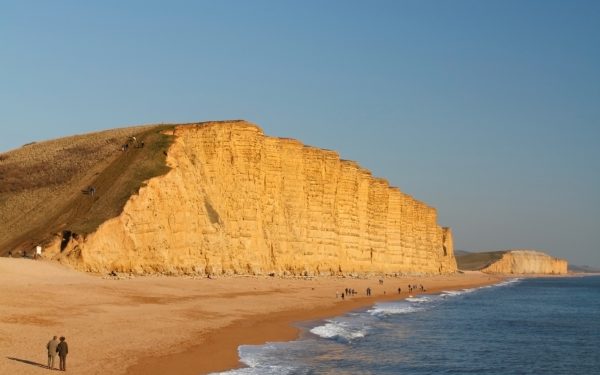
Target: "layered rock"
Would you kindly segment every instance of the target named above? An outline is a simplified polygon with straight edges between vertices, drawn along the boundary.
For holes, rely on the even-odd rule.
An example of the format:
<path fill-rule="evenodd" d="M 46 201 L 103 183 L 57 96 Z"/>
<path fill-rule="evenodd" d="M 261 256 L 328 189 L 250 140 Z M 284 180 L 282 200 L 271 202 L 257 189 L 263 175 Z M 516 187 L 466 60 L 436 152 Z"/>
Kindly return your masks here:
<path fill-rule="evenodd" d="M 504 253 L 499 260 L 493 262 L 487 266 L 481 269 L 482 272 L 498 274 L 567 274 L 568 264 L 566 260 L 553 257 L 542 252 L 531 250 L 511 250 Z"/>
<path fill-rule="evenodd" d="M 178 126 L 173 133 L 177 136 L 166 158 L 172 170 L 164 176 L 154 178 L 127 202 L 121 215 L 102 224 L 96 232 L 84 237 L 73 237 L 67 245 L 61 238 L 63 250 L 57 257 L 83 270 L 101 272 L 112 270 L 137 273 L 158 272 L 216 274 L 323 274 L 379 272 L 384 273 L 448 273 L 456 270 L 450 230 L 436 225 L 436 210 L 390 186 L 387 181 L 375 177 L 354 162 L 342 160 L 336 152 L 304 146 L 296 140 L 266 137 L 258 126 L 243 122 Z"/>

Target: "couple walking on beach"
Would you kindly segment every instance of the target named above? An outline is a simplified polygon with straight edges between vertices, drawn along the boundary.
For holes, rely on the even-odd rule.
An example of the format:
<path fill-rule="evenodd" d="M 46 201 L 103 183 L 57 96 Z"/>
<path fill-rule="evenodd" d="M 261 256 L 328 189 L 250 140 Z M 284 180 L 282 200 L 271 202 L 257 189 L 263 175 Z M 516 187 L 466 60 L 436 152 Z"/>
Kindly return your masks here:
<path fill-rule="evenodd" d="M 68 353 L 68 346 L 64 336 L 60 336 L 60 341 L 57 340 L 57 336 L 55 336 L 47 343 L 48 357 L 48 369 L 54 369 L 54 361 L 57 354 L 58 354 L 60 361 L 60 371 L 66 371 L 66 357 Z"/>

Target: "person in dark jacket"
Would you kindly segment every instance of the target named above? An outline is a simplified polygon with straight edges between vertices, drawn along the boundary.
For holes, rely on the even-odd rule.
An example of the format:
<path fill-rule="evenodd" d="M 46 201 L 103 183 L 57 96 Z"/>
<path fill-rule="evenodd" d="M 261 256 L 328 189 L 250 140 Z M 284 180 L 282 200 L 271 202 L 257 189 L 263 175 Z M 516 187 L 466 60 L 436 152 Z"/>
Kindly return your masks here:
<path fill-rule="evenodd" d="M 60 370 L 65 371 L 66 371 L 66 357 L 68 353 L 68 346 L 64 336 L 60 336 L 60 342 L 57 347 L 56 350 L 59 356 L 60 362 Z"/>

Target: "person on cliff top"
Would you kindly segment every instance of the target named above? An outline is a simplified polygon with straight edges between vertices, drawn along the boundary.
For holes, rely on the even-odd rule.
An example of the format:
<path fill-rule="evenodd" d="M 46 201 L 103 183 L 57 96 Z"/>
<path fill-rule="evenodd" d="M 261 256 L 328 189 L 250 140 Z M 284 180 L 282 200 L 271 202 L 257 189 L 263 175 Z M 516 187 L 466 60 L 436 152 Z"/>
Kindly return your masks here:
<path fill-rule="evenodd" d="M 58 353 L 60 361 L 60 370 L 62 371 L 66 371 L 66 359 L 68 352 L 68 345 L 64 336 L 60 336 L 60 342 L 57 346 L 56 351 Z"/>
<path fill-rule="evenodd" d="M 54 366 L 55 358 L 57 354 L 57 348 L 59 344 L 59 341 L 57 340 L 57 336 L 53 336 L 53 338 L 48 342 L 46 346 L 48 354 L 48 368 L 50 369 L 54 369 Z"/>

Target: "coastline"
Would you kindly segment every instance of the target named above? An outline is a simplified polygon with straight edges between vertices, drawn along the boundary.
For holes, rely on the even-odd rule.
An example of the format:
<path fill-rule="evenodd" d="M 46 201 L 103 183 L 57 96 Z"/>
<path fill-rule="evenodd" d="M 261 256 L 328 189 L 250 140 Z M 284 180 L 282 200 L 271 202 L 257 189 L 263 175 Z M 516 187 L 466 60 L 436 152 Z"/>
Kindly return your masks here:
<path fill-rule="evenodd" d="M 225 327 L 198 336 L 196 340 L 187 343 L 183 351 L 160 356 L 150 356 L 139 359 L 138 363 L 128 369 L 127 375 L 155 375 L 170 373 L 199 375 L 245 367 L 239 360 L 238 349 L 240 345 L 260 345 L 270 342 L 281 342 L 296 340 L 301 332 L 294 324 L 305 321 L 318 320 L 341 315 L 359 309 L 369 307 L 379 302 L 401 300 L 410 296 L 405 290 L 400 294 L 389 293 L 368 297 L 352 297 L 344 301 L 339 300 L 336 304 L 319 305 L 304 309 L 293 309 L 245 317 Z M 388 278 L 387 283 L 419 279 L 424 279 L 435 286 L 428 288 L 426 292 L 409 293 L 413 296 L 438 293 L 444 291 L 457 290 L 496 284 L 507 279 L 502 275 L 489 275 L 469 271 L 467 275 L 454 274 L 456 275 L 411 277 L 407 276 Z M 369 284 L 377 283 L 377 278 L 351 280 Z M 210 361 L 201 360 L 210 357 Z"/>
<path fill-rule="evenodd" d="M 77 272 L 56 263 L 42 260 L 0 258 L 0 331 L 0 373 L 37 374 L 46 373 L 46 344 L 53 335 L 66 336 L 70 349 L 68 371 L 80 375 L 107 373 L 114 374 L 201 374 L 243 367 L 238 358 L 238 346 L 246 344 L 260 344 L 271 341 L 289 341 L 298 338 L 299 330 L 293 323 L 338 316 L 350 311 L 370 306 L 379 301 L 407 298 L 406 284 L 423 284 L 429 293 L 494 284 L 506 278 L 474 272 L 437 276 L 418 276 L 386 277 L 383 285 L 379 285 L 377 276 L 367 279 L 334 277 L 294 278 L 239 276 L 212 278 L 155 276 L 111 278 Z M 359 294 L 343 301 L 335 295 L 346 287 L 355 289 Z M 367 286 L 372 289 L 372 297 L 364 297 Z M 397 287 L 402 287 L 403 293 L 398 296 Z"/>

